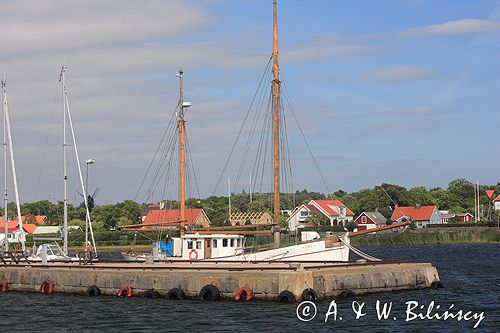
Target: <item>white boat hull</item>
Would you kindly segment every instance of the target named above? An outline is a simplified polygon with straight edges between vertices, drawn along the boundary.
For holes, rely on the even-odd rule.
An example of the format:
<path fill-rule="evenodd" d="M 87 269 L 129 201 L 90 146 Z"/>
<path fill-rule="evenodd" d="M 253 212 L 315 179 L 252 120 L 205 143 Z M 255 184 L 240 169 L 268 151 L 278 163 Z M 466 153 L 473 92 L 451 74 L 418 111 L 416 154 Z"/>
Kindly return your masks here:
<path fill-rule="evenodd" d="M 209 260 L 226 261 L 304 261 L 343 262 L 347 262 L 349 259 L 349 248 L 343 243 L 329 247 L 327 247 L 325 241 L 321 240 L 322 241 L 317 241 L 293 245 L 267 250 L 250 253 L 243 253 L 232 256 L 216 258 L 212 258 Z"/>

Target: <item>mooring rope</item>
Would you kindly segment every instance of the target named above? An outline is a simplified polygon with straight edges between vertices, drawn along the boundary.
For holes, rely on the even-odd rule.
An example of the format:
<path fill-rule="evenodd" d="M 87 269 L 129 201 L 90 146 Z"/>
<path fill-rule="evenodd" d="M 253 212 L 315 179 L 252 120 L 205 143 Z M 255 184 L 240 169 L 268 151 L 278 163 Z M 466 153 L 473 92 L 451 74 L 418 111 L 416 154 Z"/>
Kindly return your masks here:
<path fill-rule="evenodd" d="M 361 257 L 370 261 L 382 261 L 381 259 L 374 257 L 365 253 L 351 245 L 349 243 L 345 242 L 339 237 L 340 241 L 352 251 Z"/>

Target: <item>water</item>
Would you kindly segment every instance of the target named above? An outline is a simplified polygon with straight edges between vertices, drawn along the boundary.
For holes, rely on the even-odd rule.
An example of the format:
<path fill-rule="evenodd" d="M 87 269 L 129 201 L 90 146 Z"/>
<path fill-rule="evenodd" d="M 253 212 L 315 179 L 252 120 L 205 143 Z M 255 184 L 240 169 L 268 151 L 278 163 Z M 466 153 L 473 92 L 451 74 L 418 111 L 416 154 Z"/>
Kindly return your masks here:
<path fill-rule="evenodd" d="M 485 245 L 437 245 L 415 246 L 369 247 L 361 248 L 366 252 L 385 259 L 399 259 L 430 262 L 438 268 L 444 288 L 368 295 L 357 298 L 338 300 L 338 314 L 343 320 L 333 321 L 333 315 L 326 324 L 324 319 L 331 300 L 317 303 L 318 314 L 311 322 L 300 322 L 296 316 L 296 304 L 282 304 L 275 302 L 255 301 L 244 303 L 225 301 L 212 303 L 191 300 L 178 302 L 161 299 L 102 297 L 92 298 L 87 296 L 54 294 L 50 295 L 11 292 L 0 295 L 0 322 L 4 331 L 49 332 L 85 331 L 116 332 L 156 331 L 161 332 L 272 332 L 438 332 L 471 332 L 476 320 L 464 321 L 416 320 L 405 323 L 405 302 L 414 300 L 427 306 L 432 300 L 441 305 L 441 312 L 449 308 L 451 304 L 455 305 L 454 310 L 462 309 L 467 311 L 484 312 L 485 318 L 475 331 L 482 332 L 500 332 L 500 258 L 500 244 Z M 394 303 L 389 320 L 378 321 L 374 307 L 377 300 Z M 356 320 L 350 306 L 354 300 L 365 303 L 366 316 Z"/>

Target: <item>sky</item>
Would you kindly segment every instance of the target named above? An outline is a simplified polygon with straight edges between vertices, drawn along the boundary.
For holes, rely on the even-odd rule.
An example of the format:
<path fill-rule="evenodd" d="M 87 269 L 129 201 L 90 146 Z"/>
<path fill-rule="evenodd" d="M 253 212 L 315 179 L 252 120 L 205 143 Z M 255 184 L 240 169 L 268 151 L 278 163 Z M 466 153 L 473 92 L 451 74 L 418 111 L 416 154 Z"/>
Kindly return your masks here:
<path fill-rule="evenodd" d="M 192 103 L 186 115 L 190 146 L 200 197 L 227 193 L 227 185 L 216 185 L 272 50 L 272 0 L 124 1 L 4 1 L 0 1 L 0 66 L 5 72 L 21 201 L 62 200 L 62 118 L 59 74 L 62 64 L 68 66 L 66 77 L 69 99 L 81 161 L 92 158 L 97 162 L 89 167 L 89 189 L 101 188 L 96 203 L 112 203 L 134 198 L 164 130 L 178 101 L 178 80 L 175 75 L 181 67 L 184 71 L 184 97 Z M 289 93 L 294 112 L 320 169 L 318 173 L 297 125 L 291 123 L 288 133 L 292 147 L 293 189 L 326 192 L 355 191 L 385 182 L 406 186 L 446 187 L 451 180 L 463 178 L 491 185 L 500 181 L 500 109 L 500 1 L 487 0 L 467 1 L 396 0 L 376 1 L 278 1 L 278 11 L 281 78 Z M 69 202 L 79 203 L 77 169 L 71 157 Z M 238 149 L 222 178 L 235 178 L 242 149 Z M 242 180 L 237 192 L 250 185 Z M 12 184 L 9 180 L 9 199 L 13 198 Z"/>

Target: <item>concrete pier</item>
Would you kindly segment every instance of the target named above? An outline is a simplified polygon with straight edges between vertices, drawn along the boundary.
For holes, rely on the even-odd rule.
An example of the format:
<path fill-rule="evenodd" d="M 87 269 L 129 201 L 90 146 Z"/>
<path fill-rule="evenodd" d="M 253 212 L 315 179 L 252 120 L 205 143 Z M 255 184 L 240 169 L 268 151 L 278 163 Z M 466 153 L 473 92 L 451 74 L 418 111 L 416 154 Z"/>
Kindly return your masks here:
<path fill-rule="evenodd" d="M 368 293 L 411 289 L 428 288 L 440 282 L 437 270 L 431 264 L 389 261 L 384 262 L 327 264 L 323 263 L 289 263 L 269 262 L 251 263 L 231 262 L 200 262 L 192 261 L 152 263 L 102 263 L 91 265 L 79 265 L 75 263 L 47 264 L 49 265 L 33 264 L 5 265 L 0 267 L 0 281 L 8 282 L 8 291 L 41 292 L 41 286 L 46 280 L 53 284 L 53 291 L 57 293 L 75 293 L 84 294 L 89 286 L 97 286 L 103 295 L 117 295 L 120 289 L 127 286 L 132 288 L 132 296 L 141 296 L 148 290 L 153 289 L 163 296 L 173 288 L 181 288 L 188 298 L 198 298 L 202 288 L 207 285 L 215 286 L 219 290 L 221 298 L 233 299 L 239 288 L 246 287 L 253 291 L 253 299 L 276 299 L 281 292 L 288 291 L 294 295 L 296 301 L 301 301 L 303 290 L 311 288 L 316 292 L 318 299 L 331 298 L 347 291 L 358 295 Z"/>

